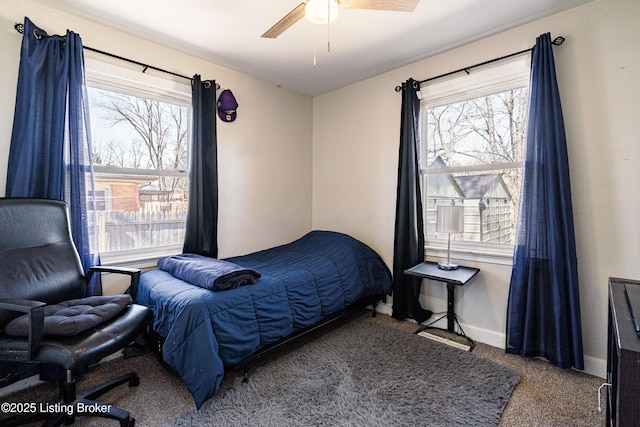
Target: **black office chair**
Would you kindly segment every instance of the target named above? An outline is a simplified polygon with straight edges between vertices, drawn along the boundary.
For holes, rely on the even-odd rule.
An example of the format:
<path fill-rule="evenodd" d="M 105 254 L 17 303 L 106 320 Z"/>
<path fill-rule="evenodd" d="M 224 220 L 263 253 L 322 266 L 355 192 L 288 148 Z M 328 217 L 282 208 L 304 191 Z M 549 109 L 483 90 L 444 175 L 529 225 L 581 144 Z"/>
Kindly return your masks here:
<path fill-rule="evenodd" d="M 99 396 L 121 384 L 138 385 L 139 379 L 136 373 L 129 373 L 78 395 L 75 389 L 74 370 L 97 363 L 103 358 L 124 348 L 137 338 L 151 320 L 152 314 L 148 308 L 131 303 L 130 295 L 86 298 L 86 284 L 95 272 L 125 273 L 131 277 L 130 293 L 135 294 L 139 278 L 140 270 L 103 267 L 95 267 L 85 276 L 75 247 L 71 238 L 67 207 L 64 202 L 36 199 L 0 199 L 0 361 L 58 365 L 66 370 L 66 378 L 60 384 L 61 400 L 48 408 L 60 407 L 61 413 L 39 413 L 38 408 L 0 421 L 2 426 L 20 425 L 46 419 L 45 425 L 72 424 L 77 416 L 91 415 L 118 420 L 121 426 L 134 427 L 135 421 L 126 410 L 93 401 Z"/>

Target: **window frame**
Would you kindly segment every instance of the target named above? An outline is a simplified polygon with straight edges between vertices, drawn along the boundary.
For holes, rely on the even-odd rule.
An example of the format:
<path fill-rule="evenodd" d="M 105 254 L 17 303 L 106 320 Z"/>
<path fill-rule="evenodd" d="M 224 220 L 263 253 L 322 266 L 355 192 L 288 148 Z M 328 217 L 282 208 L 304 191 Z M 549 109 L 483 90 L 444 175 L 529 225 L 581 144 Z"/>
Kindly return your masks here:
<path fill-rule="evenodd" d="M 192 93 L 190 84 L 148 74 L 139 70 L 102 61 L 93 58 L 85 57 L 85 78 L 87 87 L 96 88 L 183 106 L 187 107 L 187 125 L 191 127 L 192 109 Z M 106 265 L 113 264 L 134 266 L 143 268 L 155 266 L 158 259 L 164 256 L 182 252 L 182 243 L 157 247 L 126 250 L 114 252 L 104 252 L 100 254 L 102 264 Z M 191 151 L 191 130 L 187 131 L 187 170 L 169 169 L 158 170 L 150 169 L 122 168 L 112 166 L 94 165 L 94 172 L 124 175 L 141 175 L 146 173 L 155 176 L 174 176 L 190 178 L 188 167 L 190 163 Z"/>
<path fill-rule="evenodd" d="M 530 89 L 530 63 L 531 57 L 530 53 L 469 71 L 463 76 L 458 75 L 421 85 L 420 98 L 421 102 L 419 128 L 420 136 L 422 141 L 427 141 L 427 112 L 428 108 L 444 105 L 467 100 L 524 86 Z M 514 245 L 508 244 L 487 243 L 451 240 L 451 253 L 456 259 L 474 262 L 484 262 L 507 265 L 512 265 Z M 423 188 L 426 175 L 462 172 L 475 172 L 513 168 L 523 168 L 524 162 L 508 162 L 496 164 L 487 164 L 472 166 L 448 166 L 429 171 L 426 167 L 426 150 L 422 149 L 420 154 L 421 158 L 420 181 Z M 430 239 L 425 234 L 425 253 L 440 258 L 447 256 L 447 239 Z M 427 197 L 425 193 L 426 189 L 422 188 L 422 198 L 423 206 Z"/>

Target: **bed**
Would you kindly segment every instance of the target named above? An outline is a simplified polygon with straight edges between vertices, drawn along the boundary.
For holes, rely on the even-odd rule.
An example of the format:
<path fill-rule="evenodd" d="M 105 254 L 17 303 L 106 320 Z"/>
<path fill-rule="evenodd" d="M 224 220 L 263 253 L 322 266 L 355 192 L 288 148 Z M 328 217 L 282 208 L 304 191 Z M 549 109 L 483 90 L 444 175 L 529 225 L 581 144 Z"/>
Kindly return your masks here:
<path fill-rule="evenodd" d="M 291 243 L 246 255 L 225 259 L 230 262 L 259 273 L 259 278 L 253 284 L 222 291 L 214 291 L 190 284 L 160 269 L 145 272 L 141 275 L 135 298 L 137 303 L 150 307 L 154 314 L 153 329 L 162 339 L 161 355 L 165 363 L 180 376 L 192 394 L 198 408 L 217 391 L 224 375 L 225 368 L 239 364 L 258 352 L 306 330 L 364 300 L 382 297 L 391 288 L 391 273 L 377 253 L 363 243 L 345 234 L 327 231 L 313 231 Z"/>

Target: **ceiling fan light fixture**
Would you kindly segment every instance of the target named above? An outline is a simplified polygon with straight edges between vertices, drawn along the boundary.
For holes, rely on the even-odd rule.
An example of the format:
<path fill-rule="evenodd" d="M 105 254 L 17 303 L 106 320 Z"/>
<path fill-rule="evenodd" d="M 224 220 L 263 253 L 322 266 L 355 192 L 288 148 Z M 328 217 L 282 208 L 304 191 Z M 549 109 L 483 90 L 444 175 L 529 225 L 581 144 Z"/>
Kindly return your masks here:
<path fill-rule="evenodd" d="M 327 24 L 328 22 L 332 22 L 337 18 L 339 6 L 337 0 L 309 0 L 305 6 L 305 16 L 307 20 L 315 24 Z"/>

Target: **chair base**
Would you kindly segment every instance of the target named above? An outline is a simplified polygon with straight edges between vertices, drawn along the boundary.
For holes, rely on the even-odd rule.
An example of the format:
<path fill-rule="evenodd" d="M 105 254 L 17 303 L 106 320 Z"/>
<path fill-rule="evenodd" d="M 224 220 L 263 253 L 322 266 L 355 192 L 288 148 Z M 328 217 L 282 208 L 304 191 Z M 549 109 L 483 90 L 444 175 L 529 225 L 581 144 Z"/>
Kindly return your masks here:
<path fill-rule="evenodd" d="M 111 405 L 95 401 L 94 399 L 122 384 L 128 383 L 131 388 L 139 385 L 139 378 L 136 373 L 132 372 L 106 382 L 76 395 L 75 386 L 75 380 L 63 382 L 60 386 L 60 391 L 62 398 L 62 402 L 52 403 L 42 403 L 38 405 L 34 413 L 20 414 L 2 421 L 2 425 L 8 427 L 18 426 L 45 420 L 43 426 L 50 427 L 73 424 L 77 416 L 90 416 L 111 419 L 119 421 L 121 427 L 135 427 L 135 419 L 130 416 L 129 412 Z"/>

